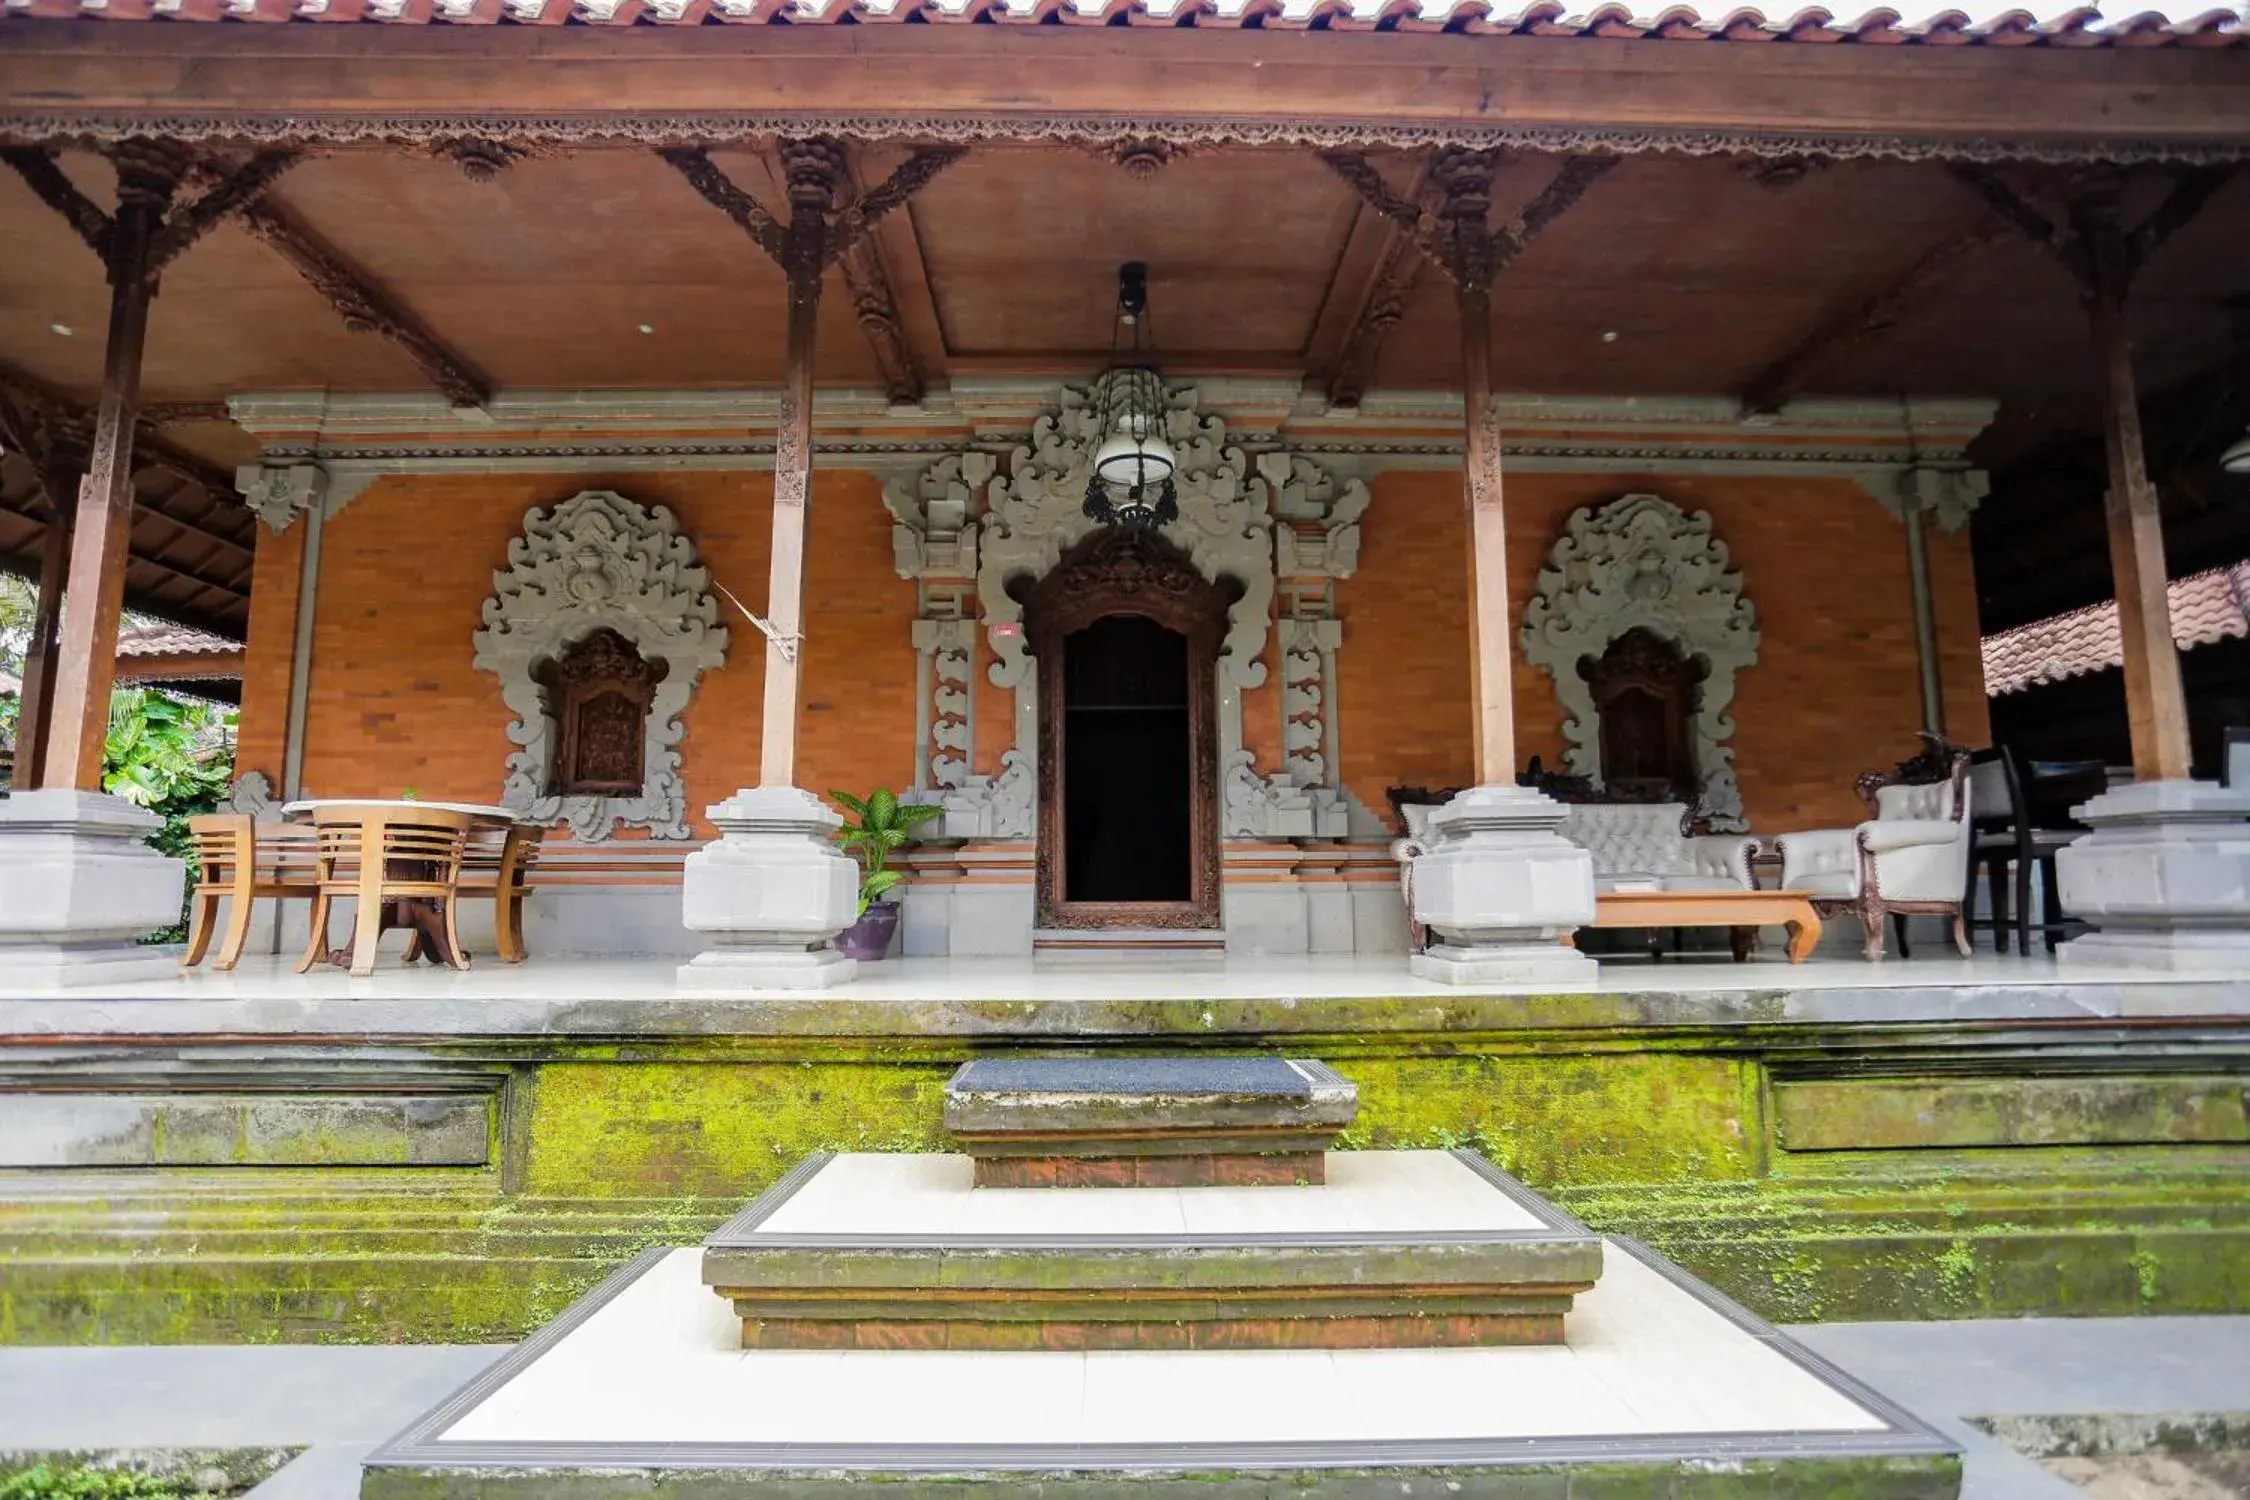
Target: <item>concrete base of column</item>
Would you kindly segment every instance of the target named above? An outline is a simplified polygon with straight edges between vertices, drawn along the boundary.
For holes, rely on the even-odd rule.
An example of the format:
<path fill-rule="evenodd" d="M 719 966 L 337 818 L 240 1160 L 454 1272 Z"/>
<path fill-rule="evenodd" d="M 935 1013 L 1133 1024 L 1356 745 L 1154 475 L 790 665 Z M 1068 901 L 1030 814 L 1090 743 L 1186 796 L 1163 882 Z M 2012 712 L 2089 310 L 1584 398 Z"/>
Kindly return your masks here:
<path fill-rule="evenodd" d="M 2074 812 L 2094 830 L 2056 855 L 2063 911 L 2093 925 L 2096 931 L 2062 944 L 2056 956 L 2065 967 L 2143 968 L 2250 976 L 2250 790 L 2189 781 L 2131 783 L 2097 797 Z"/>
<path fill-rule="evenodd" d="M 1591 855 L 1554 832 L 1567 813 L 1563 805 L 1533 790 L 1509 785 L 1466 790 L 1430 816 L 1426 853 L 1415 859 L 1411 880 L 1415 915 L 1438 939 L 1428 951 L 1413 956 L 1411 969 L 1418 977 L 1461 985 L 1588 985 L 1598 976 L 1598 965 L 1563 941 L 1596 914 Z"/>
<path fill-rule="evenodd" d="M 842 818 L 808 792 L 792 787 L 747 788 L 706 811 L 723 836 L 689 856 L 683 867 L 682 924 L 706 938 L 708 950 L 677 970 L 680 984 L 702 988 L 819 988 L 843 982 L 856 973 L 856 964 L 829 946 L 834 937 L 858 917 L 859 868 L 831 842 Z"/>
<path fill-rule="evenodd" d="M 179 922 L 185 893 L 185 866 L 145 844 L 145 837 L 163 825 L 157 817 L 121 799 L 97 792 L 50 789 L 17 793 L 0 801 L 0 983 L 27 988 L 63 988 L 167 977 L 178 972 L 177 955 L 140 945 L 138 939 Z"/>

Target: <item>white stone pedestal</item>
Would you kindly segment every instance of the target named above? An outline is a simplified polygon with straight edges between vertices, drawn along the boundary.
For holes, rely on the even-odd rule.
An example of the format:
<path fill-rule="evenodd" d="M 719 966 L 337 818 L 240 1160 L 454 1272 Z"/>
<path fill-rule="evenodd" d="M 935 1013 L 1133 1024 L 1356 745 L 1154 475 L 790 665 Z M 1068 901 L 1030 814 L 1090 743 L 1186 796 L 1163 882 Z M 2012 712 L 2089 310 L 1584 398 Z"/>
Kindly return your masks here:
<path fill-rule="evenodd" d="M 1566 814 L 1565 806 L 1532 789 L 1490 785 L 1467 790 L 1429 816 L 1425 853 L 1414 860 L 1411 879 L 1414 916 L 1430 928 L 1436 941 L 1410 961 L 1418 977 L 1454 984 L 1590 984 L 1599 973 L 1596 963 L 1562 941 L 1595 916 L 1595 890 L 1591 855 L 1554 832 Z"/>
<path fill-rule="evenodd" d="M 682 924 L 707 938 L 709 948 L 677 971 L 680 983 L 700 987 L 816 988 L 843 982 L 854 975 L 856 963 L 832 949 L 831 940 L 858 917 L 859 866 L 830 842 L 843 819 L 805 790 L 787 786 L 746 788 L 706 811 L 723 836 L 688 856 L 683 866 Z"/>
<path fill-rule="evenodd" d="M 143 841 L 163 824 L 155 815 L 108 794 L 66 789 L 22 791 L 0 801 L 0 977 L 13 985 L 62 987 L 166 977 L 178 973 L 177 954 L 138 945 L 139 938 L 177 923 L 183 908 L 185 870 L 182 861 L 161 854 Z"/>
<path fill-rule="evenodd" d="M 2250 979 L 2250 790 L 2190 781 L 2131 783 L 2098 796 L 2074 811 L 2093 831 L 2056 854 L 2062 909 L 2098 929 L 2061 945 L 2056 956 L 2064 966 L 2138 967 L 2197 972 L 2228 971 Z"/>

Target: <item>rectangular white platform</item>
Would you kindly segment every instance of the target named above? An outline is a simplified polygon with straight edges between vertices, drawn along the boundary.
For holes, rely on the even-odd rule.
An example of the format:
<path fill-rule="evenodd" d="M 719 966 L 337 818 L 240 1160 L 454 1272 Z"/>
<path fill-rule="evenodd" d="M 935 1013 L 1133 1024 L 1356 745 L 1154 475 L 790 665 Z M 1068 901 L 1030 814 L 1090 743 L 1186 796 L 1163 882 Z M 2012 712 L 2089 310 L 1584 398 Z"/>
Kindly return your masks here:
<path fill-rule="evenodd" d="M 439 1493 L 479 1493 L 476 1479 L 529 1471 L 728 1470 L 785 1480 L 791 1474 L 1260 1472 L 1684 1462 L 1717 1466 L 1806 1459 L 1943 1459 L 1956 1450 L 1939 1434 L 1632 1241 L 1611 1240 L 1602 1282 L 1579 1299 L 1566 1347 L 1432 1350 L 1139 1353 L 743 1352 L 731 1308 L 701 1284 L 695 1249 L 646 1252 L 550 1326 L 368 1458 L 368 1468 L 455 1476 Z"/>

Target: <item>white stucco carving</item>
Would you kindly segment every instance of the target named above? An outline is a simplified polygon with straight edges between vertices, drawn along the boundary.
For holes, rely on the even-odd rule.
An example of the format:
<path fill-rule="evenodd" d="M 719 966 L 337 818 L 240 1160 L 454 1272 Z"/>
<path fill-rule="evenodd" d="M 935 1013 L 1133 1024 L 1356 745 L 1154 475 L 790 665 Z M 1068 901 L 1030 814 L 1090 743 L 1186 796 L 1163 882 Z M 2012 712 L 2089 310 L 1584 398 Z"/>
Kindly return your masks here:
<path fill-rule="evenodd" d="M 263 772 L 252 769 L 241 772 L 231 785 L 227 808 L 229 812 L 248 815 L 262 819 L 279 815 L 272 782 Z"/>
<path fill-rule="evenodd" d="M 1565 713 L 1566 763 L 1571 773 L 1599 778 L 1599 722 L 1589 685 L 1577 669 L 1583 657 L 1599 657 L 1617 637 L 1643 626 L 1708 664 L 1695 725 L 1695 763 L 1703 783 L 1702 809 L 1715 832 L 1745 828 L 1730 739 L 1735 726 L 1730 710 L 1737 672 L 1757 661 L 1758 620 L 1707 512 L 1687 513 L 1655 494 L 1631 494 L 1602 506 L 1575 510 L 1549 555 L 1523 617 L 1519 638 L 1526 658 L 1549 671 Z"/>
<path fill-rule="evenodd" d="M 1338 620 L 1283 618 L 1278 627 L 1282 661 L 1283 767 L 1292 783 L 1308 786 L 1328 783 L 1331 769 L 1329 709 L 1327 703 L 1333 656 L 1341 643 L 1342 625 Z"/>
<path fill-rule="evenodd" d="M 475 665 L 500 677 L 505 702 L 515 716 L 508 733 L 520 748 L 510 756 L 501 800 L 508 807 L 542 822 L 566 821 L 579 841 L 606 840 L 619 823 L 646 828 L 657 838 L 688 838 L 685 792 L 676 747 L 685 730 L 682 716 L 700 675 L 723 663 L 729 641 L 704 568 L 668 507 L 645 507 L 612 491 L 585 491 L 549 509 L 531 508 L 483 607 L 483 625 L 474 635 Z M 601 627 L 618 632 L 644 656 L 667 664 L 648 715 L 642 792 L 636 797 L 554 796 L 548 790 L 555 728 L 544 707 L 534 668 Z"/>
<path fill-rule="evenodd" d="M 977 573 L 978 521 L 983 490 L 995 473 L 996 461 L 989 453 L 970 451 L 944 457 L 909 479 L 894 479 L 884 484 L 883 501 L 894 517 L 894 562 L 900 577 L 910 579 L 973 579 Z"/>
<path fill-rule="evenodd" d="M 1260 777 L 1250 750 L 1238 750 L 1229 755 L 1221 769 L 1222 808 L 1221 831 L 1225 838 L 1276 839 L 1345 837 L 1348 830 L 1348 810 L 1342 794 L 1331 788 L 1295 784 L 1286 771 Z"/>
<path fill-rule="evenodd" d="M 922 679 L 929 695 L 920 715 L 924 725 L 924 758 L 927 788 L 951 788 L 963 785 L 969 773 L 973 738 L 971 675 L 977 628 L 973 620 L 922 618 L 913 623 L 913 641 L 918 653 L 927 658 L 929 671 Z"/>
<path fill-rule="evenodd" d="M 327 473 L 315 463 L 271 464 L 243 465 L 236 470 L 235 483 L 245 506 L 258 516 L 276 534 L 285 532 L 298 516 L 321 505 L 327 489 Z"/>
<path fill-rule="evenodd" d="M 1087 465 L 1100 439 L 1099 414 L 1085 385 L 1064 386 L 1057 407 L 1035 419 L 1030 443 L 1012 450 L 1007 473 L 990 482 L 988 515 L 979 542 L 977 594 L 996 661 L 990 675 L 994 684 L 1010 688 L 1031 679 L 1031 661 L 1022 627 L 1022 605 L 1007 592 L 1011 579 L 1044 577 L 1068 548 L 1096 528 L 1083 513 Z M 1257 687 L 1266 679 L 1263 652 L 1275 583 L 1267 484 L 1248 479 L 1245 451 L 1227 445 L 1224 418 L 1199 411 L 1193 386 L 1170 391 L 1164 429 L 1177 455 L 1178 520 L 1161 530 L 1207 579 L 1235 578 L 1244 592 L 1229 610 L 1221 668 L 1237 687 Z"/>
<path fill-rule="evenodd" d="M 971 775 L 941 798 L 946 812 L 942 830 L 945 837 L 1022 840 L 1036 837 L 1036 771 L 1030 752 L 1012 749 L 1002 753 L 1002 771 L 998 776 Z"/>

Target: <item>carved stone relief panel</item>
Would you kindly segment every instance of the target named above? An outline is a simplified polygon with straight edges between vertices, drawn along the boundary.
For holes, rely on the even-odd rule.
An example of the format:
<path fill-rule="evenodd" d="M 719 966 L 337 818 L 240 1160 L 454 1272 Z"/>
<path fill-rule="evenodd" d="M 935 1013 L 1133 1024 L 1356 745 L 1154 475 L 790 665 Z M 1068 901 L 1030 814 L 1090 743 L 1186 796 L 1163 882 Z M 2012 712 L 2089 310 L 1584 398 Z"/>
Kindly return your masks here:
<path fill-rule="evenodd" d="M 707 575 L 669 508 L 645 507 L 612 491 L 585 491 L 551 508 L 531 509 L 483 608 L 483 624 L 474 637 L 475 665 L 499 677 L 504 700 L 515 716 L 508 733 L 519 748 L 509 756 L 501 802 L 539 822 L 567 822 L 580 841 L 607 840 L 620 824 L 645 828 L 658 838 L 688 838 L 687 806 L 677 747 L 685 728 L 682 716 L 700 675 L 724 662 L 728 640 Z M 647 699 L 638 791 L 627 793 L 559 792 L 555 783 L 561 730 L 540 677 L 602 630 L 613 633 L 646 663 L 664 665 Z"/>
<path fill-rule="evenodd" d="M 1693 724 L 1692 749 L 1704 813 L 1714 831 L 1739 831 L 1745 827 L 1731 744 L 1734 722 L 1730 709 L 1738 671 L 1756 662 L 1759 638 L 1756 614 L 1706 511 L 1689 514 L 1655 494 L 1637 494 L 1574 511 L 1550 553 L 1525 612 L 1519 638 L 1526 658 L 1549 672 L 1565 714 L 1566 764 L 1571 772 L 1601 781 L 1600 714 L 1581 661 L 1601 658 L 1615 640 L 1638 628 L 1670 641 L 1705 668 Z"/>

